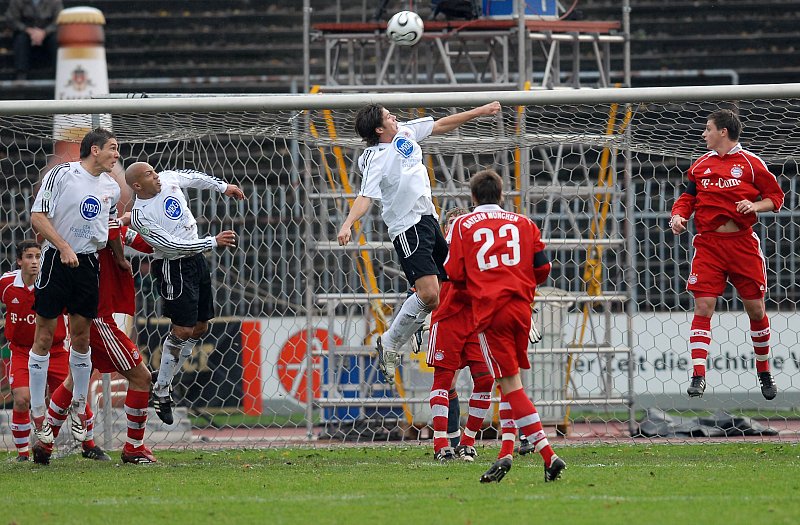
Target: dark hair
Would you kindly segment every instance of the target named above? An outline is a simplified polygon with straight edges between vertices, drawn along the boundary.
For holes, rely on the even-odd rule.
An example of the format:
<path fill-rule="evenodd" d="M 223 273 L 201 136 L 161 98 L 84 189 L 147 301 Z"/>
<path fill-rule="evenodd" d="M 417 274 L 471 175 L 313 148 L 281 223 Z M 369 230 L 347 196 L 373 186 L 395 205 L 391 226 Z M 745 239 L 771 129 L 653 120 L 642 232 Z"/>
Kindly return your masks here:
<path fill-rule="evenodd" d="M 16 259 L 19 260 L 21 259 L 26 249 L 36 248 L 41 249 L 40 245 L 37 241 L 28 239 L 20 242 L 16 245 L 16 254 L 17 252 Z"/>
<path fill-rule="evenodd" d="M 738 141 L 743 127 L 738 115 L 729 109 L 721 109 L 715 111 L 710 114 L 707 120 L 712 121 L 718 129 L 727 129 L 729 140 Z"/>
<path fill-rule="evenodd" d="M 92 146 L 97 146 L 102 149 L 108 140 L 116 138 L 116 135 L 111 131 L 104 128 L 96 128 L 85 135 L 81 142 L 80 149 L 80 158 L 83 159 L 90 156 Z"/>
<path fill-rule="evenodd" d="M 495 171 L 491 169 L 487 169 L 479 172 L 472 176 L 469 183 L 472 196 L 477 205 L 488 204 L 499 204 L 502 196 L 502 188 L 503 184 L 500 175 Z"/>
<path fill-rule="evenodd" d="M 381 127 L 383 122 L 383 113 L 384 107 L 378 104 L 368 104 L 357 111 L 355 118 L 355 129 L 359 136 L 364 139 L 368 146 L 376 146 L 379 142 L 379 136 L 375 128 Z"/>

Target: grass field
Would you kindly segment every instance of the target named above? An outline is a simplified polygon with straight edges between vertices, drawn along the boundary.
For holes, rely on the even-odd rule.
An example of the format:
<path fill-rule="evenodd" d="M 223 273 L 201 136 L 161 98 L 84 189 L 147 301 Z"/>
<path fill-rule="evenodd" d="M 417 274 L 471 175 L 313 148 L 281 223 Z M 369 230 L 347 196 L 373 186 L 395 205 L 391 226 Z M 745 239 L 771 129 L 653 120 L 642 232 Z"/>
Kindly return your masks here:
<path fill-rule="evenodd" d="M 497 448 L 480 448 L 476 463 L 437 464 L 427 446 L 342 447 L 253 451 L 156 451 L 162 464 L 139 467 L 119 464 L 117 453 L 111 463 L 95 463 L 73 456 L 53 461 L 49 467 L 14 463 L 12 455 L 0 456 L 0 524 L 95 523 L 112 524 L 253 523 L 361 524 L 365 523 L 458 524 L 506 523 L 577 524 L 795 524 L 800 522 L 800 443 L 738 443 L 717 445 L 703 444 L 571 446 L 558 449 L 569 466 L 559 482 L 544 484 L 540 457 L 516 458 L 513 469 L 500 484 L 482 485 L 477 480 L 494 459 Z"/>

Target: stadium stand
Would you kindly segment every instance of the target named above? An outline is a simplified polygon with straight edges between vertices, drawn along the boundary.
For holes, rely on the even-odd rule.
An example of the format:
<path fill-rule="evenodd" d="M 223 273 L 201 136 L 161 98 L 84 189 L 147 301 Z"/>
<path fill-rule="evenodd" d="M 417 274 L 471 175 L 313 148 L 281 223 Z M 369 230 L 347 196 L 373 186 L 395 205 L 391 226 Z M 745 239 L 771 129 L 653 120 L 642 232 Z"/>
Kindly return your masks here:
<path fill-rule="evenodd" d="M 211 0 L 142 0 L 135 2 L 120 0 L 97 0 L 90 3 L 106 15 L 106 46 L 112 92 L 239 93 L 287 92 L 302 87 L 303 73 L 300 63 L 303 49 L 303 0 L 231 0 L 223 3 Z M 767 2 L 736 0 L 718 4 L 685 1 L 633 0 L 632 5 L 631 61 L 634 86 L 739 83 L 798 82 L 800 71 L 793 57 L 800 45 L 800 34 L 792 17 L 786 14 L 800 12 L 799 0 L 771 0 Z M 9 0 L 1 0 L 0 5 L 0 84 L 5 99 L 51 98 L 52 80 L 34 72 L 33 82 L 13 83 L 11 33 L 5 26 L 4 14 Z M 312 2 L 312 24 L 368 22 L 373 13 L 364 14 L 361 3 L 342 3 L 337 14 L 337 2 Z M 571 20 L 620 21 L 619 2 L 608 0 L 580 0 L 570 16 Z M 319 82 L 324 76 L 324 49 L 321 40 L 311 41 L 311 83 Z M 612 55 L 612 70 L 622 71 L 622 49 Z M 423 18 L 429 14 L 428 2 L 419 2 Z M 82 1 L 66 0 L 65 7 L 87 4 Z M 563 68 L 568 71 L 570 57 L 563 56 Z M 588 55 L 581 60 L 593 60 Z"/>

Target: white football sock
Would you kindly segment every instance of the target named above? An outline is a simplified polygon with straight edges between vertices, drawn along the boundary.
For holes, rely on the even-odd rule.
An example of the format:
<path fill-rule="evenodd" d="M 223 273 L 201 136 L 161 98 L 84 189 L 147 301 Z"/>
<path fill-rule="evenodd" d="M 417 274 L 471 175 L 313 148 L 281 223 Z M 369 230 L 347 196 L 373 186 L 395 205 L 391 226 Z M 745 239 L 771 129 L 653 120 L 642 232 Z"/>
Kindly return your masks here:
<path fill-rule="evenodd" d="M 28 368 L 29 370 L 29 385 L 31 396 L 31 411 L 34 417 L 39 417 L 44 416 L 46 412 L 45 397 L 50 354 L 40 356 L 32 351 L 29 354 Z"/>
<path fill-rule="evenodd" d="M 175 368 L 173 376 L 181 370 L 184 363 L 191 355 L 194 348 L 198 340 L 193 338 L 190 338 L 185 341 L 181 347 L 180 353 Z"/>
<path fill-rule="evenodd" d="M 161 359 L 157 381 L 153 388 L 153 394 L 162 397 L 167 396 L 175 373 L 179 355 L 182 347 L 185 341 L 178 338 L 169 333 L 163 342 Z"/>
<path fill-rule="evenodd" d="M 73 405 L 77 405 L 78 413 L 82 414 L 85 410 L 88 397 L 88 393 L 92 370 L 91 355 L 91 348 L 84 354 L 79 353 L 71 347 L 69 358 L 70 369 L 73 380 Z"/>
<path fill-rule="evenodd" d="M 427 316 L 431 311 L 420 299 L 416 292 L 406 299 L 401 308 L 393 320 L 388 330 L 382 335 L 381 340 L 383 347 L 393 350 L 397 350 L 410 339 L 410 338 L 424 323 Z"/>

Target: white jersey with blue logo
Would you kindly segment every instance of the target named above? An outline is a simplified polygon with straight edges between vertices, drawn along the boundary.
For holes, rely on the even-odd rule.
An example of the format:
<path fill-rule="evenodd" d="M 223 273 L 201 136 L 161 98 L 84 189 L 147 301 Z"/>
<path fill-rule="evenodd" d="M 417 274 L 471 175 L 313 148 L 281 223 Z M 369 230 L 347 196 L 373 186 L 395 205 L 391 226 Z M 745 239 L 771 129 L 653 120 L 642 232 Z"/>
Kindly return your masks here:
<path fill-rule="evenodd" d="M 212 189 L 224 194 L 228 185 L 222 180 L 194 170 L 167 170 L 159 173 L 161 191 L 153 197 L 148 199 L 137 198 L 131 212 L 131 227 L 141 235 L 154 250 L 154 257 L 160 259 L 176 259 L 210 250 L 218 245 L 214 236 L 198 238 L 197 222 L 190 209 L 182 188 Z"/>
<path fill-rule="evenodd" d="M 32 207 L 31 211 L 44 213 L 48 217 L 57 233 L 67 242 L 76 254 L 94 253 L 105 247 L 108 237 L 108 229 L 109 219 L 117 216 L 117 203 L 120 198 L 120 187 L 114 178 L 104 172 L 97 176 L 92 175 L 82 167 L 80 161 L 58 164 L 45 175 Z M 53 245 L 48 241 L 44 241 L 43 250 Z"/>
<path fill-rule="evenodd" d="M 432 117 L 425 117 L 400 124 L 396 135 L 391 143 L 382 143 L 366 148 L 357 161 L 362 174 L 362 182 L 359 195 L 381 201 L 382 209 L 382 218 L 387 226 L 389 235 L 392 240 L 398 235 L 416 224 L 423 215 L 432 215 L 437 218 L 431 195 L 431 187 L 427 169 L 423 162 L 422 151 L 418 143 L 430 136 L 433 129 L 434 121 Z"/>

